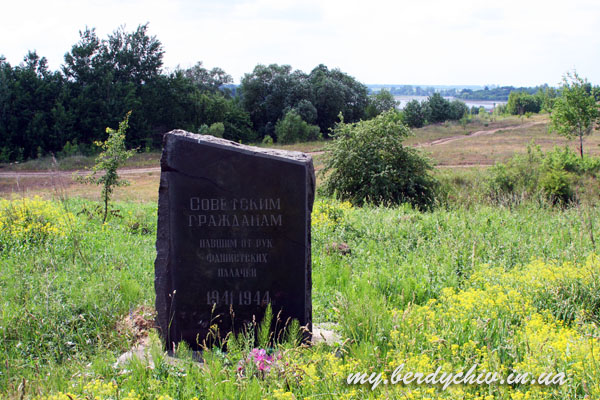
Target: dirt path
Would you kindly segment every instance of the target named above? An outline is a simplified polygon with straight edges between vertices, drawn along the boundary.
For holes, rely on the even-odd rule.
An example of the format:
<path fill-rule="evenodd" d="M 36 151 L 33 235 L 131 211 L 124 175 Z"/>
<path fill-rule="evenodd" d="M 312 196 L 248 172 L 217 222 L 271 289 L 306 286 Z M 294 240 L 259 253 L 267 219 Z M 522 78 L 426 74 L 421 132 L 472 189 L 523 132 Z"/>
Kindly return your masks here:
<path fill-rule="evenodd" d="M 16 171 L 0 172 L 0 178 L 21 178 L 26 177 L 37 178 L 35 177 L 44 178 L 56 177 L 63 178 L 69 178 L 74 174 L 81 175 L 85 175 L 89 173 L 89 171 L 83 170 L 77 171 Z M 118 173 L 122 175 L 134 175 L 138 174 L 160 172 L 160 167 L 145 167 L 143 168 L 131 168 L 119 169 Z"/>
<path fill-rule="evenodd" d="M 540 121 L 538 122 L 532 122 L 524 124 L 510 126 L 487 130 L 482 130 L 471 133 L 467 135 L 459 135 L 438 139 L 429 142 L 421 143 L 417 144 L 416 147 L 431 146 L 439 145 L 444 144 L 458 140 L 462 139 L 475 137 L 494 134 L 500 131 L 509 130 L 514 130 L 522 128 L 528 128 L 537 125 L 544 124 L 547 122 Z"/>
<path fill-rule="evenodd" d="M 513 130 L 530 127 L 536 125 L 543 124 L 546 122 L 530 122 L 524 124 L 486 130 L 477 131 L 467 135 L 459 135 L 438 139 L 432 141 L 416 144 L 415 147 L 433 146 L 440 145 L 463 139 L 493 134 L 505 130 Z M 4 172 L 0 171 L 0 178 L 11 178 L 15 179 L 26 178 L 57 178 L 70 179 L 73 174 L 84 175 L 90 171 L 80 170 L 78 171 L 8 171 Z M 155 167 L 132 168 L 118 169 L 120 175 L 133 175 L 160 172 L 160 167 Z M 479 164 L 470 164 L 464 165 L 439 165 L 438 167 L 444 168 L 467 167 L 479 166 Z M 325 151 L 316 151 L 307 153 L 311 155 L 316 156 L 325 153 Z"/>

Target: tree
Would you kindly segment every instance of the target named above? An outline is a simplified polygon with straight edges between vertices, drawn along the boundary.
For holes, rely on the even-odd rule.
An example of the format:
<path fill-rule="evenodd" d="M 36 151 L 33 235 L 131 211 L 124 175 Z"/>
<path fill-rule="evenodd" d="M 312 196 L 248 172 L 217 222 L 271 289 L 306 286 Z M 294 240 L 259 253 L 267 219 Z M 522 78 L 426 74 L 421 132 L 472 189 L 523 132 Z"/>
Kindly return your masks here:
<path fill-rule="evenodd" d="M 551 117 L 551 128 L 559 134 L 568 138 L 575 136 L 579 136 L 579 147 L 580 157 L 583 158 L 583 136 L 591 133 L 592 129 L 600 117 L 599 107 L 593 95 L 591 86 L 586 79 L 581 78 L 574 70 L 573 73 L 567 73 L 563 78 L 563 82 L 560 89 L 561 95 L 556 100 L 553 107 Z"/>
<path fill-rule="evenodd" d="M 115 187 L 127 185 L 127 181 L 121 179 L 116 170 L 125 163 L 124 162 L 134 154 L 136 150 L 126 150 L 125 143 L 125 132 L 128 127 L 128 123 L 131 111 L 126 114 L 124 121 L 120 122 L 118 131 L 107 127 L 108 138 L 103 142 L 95 142 L 95 144 L 103 149 L 96 159 L 96 163 L 93 168 L 91 174 L 85 177 L 78 178 L 81 182 L 102 185 L 102 197 L 104 205 L 103 218 L 103 222 L 107 220 L 109 202 Z M 101 171 L 105 172 L 100 176 L 95 175 Z"/>
<path fill-rule="evenodd" d="M 532 95 L 528 93 L 519 91 L 512 91 L 509 95 L 507 106 L 507 110 L 510 114 L 515 115 L 522 115 L 528 112 L 533 113 L 539 113 L 542 107 L 543 99 L 542 95 Z"/>
<path fill-rule="evenodd" d="M 291 66 L 273 64 L 268 66 L 257 65 L 252 72 L 243 76 L 240 87 L 243 108 L 249 113 L 254 127 L 262 138 L 266 135 L 273 136 L 276 122 L 292 109 L 296 110 L 308 124 L 316 123 L 325 135 L 338 120 L 340 111 L 346 120 L 352 122 L 360 120 L 364 115 L 368 100 L 367 87 L 338 69 L 329 70 L 325 65 L 319 65 L 308 75 L 301 71 L 292 71 Z"/>
<path fill-rule="evenodd" d="M 388 90 L 382 89 L 377 93 L 368 97 L 368 104 L 366 108 L 366 116 L 368 119 L 373 118 L 378 115 L 384 112 L 389 110 L 393 110 L 397 107 L 398 103 L 395 99 L 393 95 Z"/>
<path fill-rule="evenodd" d="M 30 51 L 20 65 L 12 66 L 0 55 L 0 159 L 4 161 L 23 160 L 51 152 L 64 155 L 79 152 L 90 155 L 96 153 L 93 142 L 105 139 L 104 127 L 118 125 L 128 110 L 134 110 L 128 122 L 127 145 L 131 147 L 160 145 L 163 132 L 178 128 L 197 132 L 203 125 L 219 127 L 215 132 L 228 139 L 247 142 L 257 139 L 249 115 L 243 108 L 239 98 L 233 98 L 223 86 L 231 82 L 231 77 L 218 67 L 208 71 L 199 63 L 188 70 L 178 70 L 167 74 L 162 71 L 163 48 L 156 37 L 148 35 L 147 24 L 127 33 L 122 26 L 102 40 L 91 27 L 79 32 L 80 38 L 65 55 L 60 71 L 49 71 L 46 59 Z M 311 124 L 316 120 L 316 110 L 310 100 L 299 100 L 310 87 L 307 74 L 289 73 L 292 78 L 305 76 L 303 83 L 269 98 L 266 108 L 275 110 L 271 126 L 285 114 L 285 107 L 297 108 L 301 117 Z"/>
<path fill-rule="evenodd" d="M 425 123 L 426 118 L 425 111 L 421 103 L 417 100 L 413 99 L 406 104 L 403 110 L 403 120 L 409 127 L 414 128 L 418 128 L 422 127 Z"/>
<path fill-rule="evenodd" d="M 409 128 L 403 124 L 401 114 L 395 111 L 387 111 L 372 119 L 350 124 L 342 122 L 338 123 L 333 132 L 333 141 L 328 147 L 329 152 L 326 154 L 324 170 L 326 174 L 324 188 L 326 193 L 359 205 L 366 202 L 380 204 L 390 204 L 409 203 L 418 207 L 427 208 L 433 205 L 437 182 L 429 172 L 432 168 L 429 162 L 415 149 L 402 144 L 403 140 L 412 134 Z"/>
<path fill-rule="evenodd" d="M 451 102 L 450 103 L 448 119 L 456 121 L 459 120 L 464 116 L 469 113 L 467 112 L 469 111 L 467 106 L 463 101 L 456 99 Z"/>
<path fill-rule="evenodd" d="M 558 92 L 555 88 L 546 86 L 539 89 L 536 94 L 541 100 L 541 110 L 546 112 L 551 113 L 555 102 L 558 96 Z"/>
<path fill-rule="evenodd" d="M 427 109 L 427 114 L 426 112 L 428 122 L 432 123 L 443 122 L 449 119 L 450 111 L 450 102 L 442 97 L 439 93 L 435 93 L 430 96 L 424 105 Z"/>
<path fill-rule="evenodd" d="M 223 90 L 223 86 L 228 84 L 233 83 L 233 78 L 223 70 L 220 68 L 216 67 L 211 70 L 210 71 L 203 67 L 202 62 L 200 61 L 192 67 L 184 71 L 184 76 L 189 79 L 203 92 L 216 92 Z"/>
<path fill-rule="evenodd" d="M 274 130 L 276 122 L 285 115 L 286 111 L 297 106 L 301 101 L 312 103 L 313 97 L 312 89 L 307 75 L 300 71 L 292 71 L 292 66 L 272 64 L 268 66 L 257 65 L 251 73 L 245 74 L 241 81 L 240 89 L 243 108 L 249 113 L 254 127 L 262 138 L 266 135 L 274 136 Z"/>
<path fill-rule="evenodd" d="M 313 103 L 317 110 L 317 124 L 325 135 L 328 135 L 329 130 L 334 127 L 335 123 L 339 121 L 339 114 L 342 113 L 345 121 L 350 122 L 358 121 L 364 117 L 366 108 L 368 103 L 368 90 L 366 86 L 347 74 L 338 69 L 329 70 L 325 65 L 321 64 L 313 69 L 309 75 L 309 79 L 312 86 L 314 97 Z"/>
<path fill-rule="evenodd" d="M 48 71 L 46 58 L 38 56 L 36 52 L 28 52 L 21 64 L 12 68 L 7 62 L 0 62 L 0 138 L 1 148 L 5 149 L 5 156 L 10 160 L 19 160 L 36 157 L 38 146 L 44 151 L 54 151 L 60 149 L 59 145 L 61 132 L 57 134 L 53 127 L 55 123 L 53 111 L 57 106 L 64 82 L 61 74 Z"/>
<path fill-rule="evenodd" d="M 156 114 L 156 109 L 146 113 L 146 103 L 154 103 L 154 99 L 148 98 L 147 95 L 161 95 L 145 88 L 161 77 L 162 58 L 164 53 L 161 42 L 155 37 L 147 34 L 148 24 L 140 25 L 134 32 L 126 32 L 121 26 L 104 40 L 100 40 L 93 29 L 86 28 L 80 35 L 80 39 L 65 56 L 63 71 L 68 80 L 67 107 L 75 117 L 73 129 L 83 142 L 90 143 L 101 138 L 103 134 L 103 126 L 117 124 L 127 110 L 136 110 L 131 119 L 128 141 L 138 144 L 144 140 L 152 127 L 150 122 Z"/>
<path fill-rule="evenodd" d="M 123 27 L 118 28 L 113 34 L 109 35 L 107 40 L 103 41 L 102 52 L 102 56 L 115 72 L 114 80 L 118 82 L 132 82 L 139 85 L 148 81 L 160 74 L 164 52 L 161 42 L 154 36 L 148 36 L 147 32 L 148 24 L 141 25 L 133 32 L 125 32 Z"/>

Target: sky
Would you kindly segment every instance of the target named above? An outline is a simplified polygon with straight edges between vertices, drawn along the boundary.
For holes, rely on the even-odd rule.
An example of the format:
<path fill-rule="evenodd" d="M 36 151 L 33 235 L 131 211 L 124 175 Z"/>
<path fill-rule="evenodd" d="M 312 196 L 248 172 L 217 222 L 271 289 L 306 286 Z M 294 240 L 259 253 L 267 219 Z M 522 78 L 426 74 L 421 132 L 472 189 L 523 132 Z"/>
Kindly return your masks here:
<path fill-rule="evenodd" d="M 574 70 L 595 84 L 600 84 L 600 3 L 596 0 L 545 1 L 511 0 L 494 1 L 438 0 L 299 0 L 100 0 L 23 0 L 4 3 L 0 17 L 0 53 L 13 65 L 20 63 L 28 50 L 36 50 L 38 55 L 46 57 L 51 69 L 58 69 L 64 60 L 64 56 L 79 39 L 79 31 L 93 27 L 101 39 L 123 25 L 128 32 L 148 22 L 148 32 L 163 43 L 165 71 L 190 67 L 201 60 L 206 68 L 220 67 L 233 77 L 236 84 L 258 64 L 286 64 L 306 72 L 321 64 L 340 69 L 366 84 L 467 85 L 498 85 L 533 86 L 546 83 L 556 87 L 566 72 Z"/>

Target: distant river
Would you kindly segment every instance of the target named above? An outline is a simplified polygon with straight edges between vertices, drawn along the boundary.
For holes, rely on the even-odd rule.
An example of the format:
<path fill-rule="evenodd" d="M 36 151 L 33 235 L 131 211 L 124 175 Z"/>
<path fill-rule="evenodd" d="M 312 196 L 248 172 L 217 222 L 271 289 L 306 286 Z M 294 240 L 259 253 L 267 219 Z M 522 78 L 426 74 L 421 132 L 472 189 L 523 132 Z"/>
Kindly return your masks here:
<path fill-rule="evenodd" d="M 469 108 L 476 107 L 483 107 L 487 110 L 491 110 L 497 105 L 506 104 L 506 101 L 477 100 L 469 100 L 457 99 L 464 102 Z M 395 100 L 399 102 L 399 108 L 403 109 L 406 104 L 410 101 L 415 99 L 422 102 L 428 99 L 428 96 L 395 96 Z M 455 97 L 443 97 L 450 101 L 455 100 Z"/>

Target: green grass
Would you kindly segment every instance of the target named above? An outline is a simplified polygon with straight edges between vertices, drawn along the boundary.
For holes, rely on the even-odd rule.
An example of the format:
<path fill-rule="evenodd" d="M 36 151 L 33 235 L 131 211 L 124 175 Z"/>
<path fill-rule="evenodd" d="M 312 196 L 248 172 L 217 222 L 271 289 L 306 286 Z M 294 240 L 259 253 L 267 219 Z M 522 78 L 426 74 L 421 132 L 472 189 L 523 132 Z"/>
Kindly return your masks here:
<path fill-rule="evenodd" d="M 128 345 L 127 337 L 117 333 L 115 321 L 138 304 L 152 304 L 153 254 L 151 250 L 154 243 L 155 207 L 149 204 L 121 204 L 123 218 L 101 226 L 97 218 L 90 220 L 80 214 L 65 236 L 41 244 L 13 243 L 0 254 L 1 265 L 0 278 L 2 329 L 1 359 L 7 368 L 0 377 L 0 392 L 14 391 L 20 383 L 19 376 L 28 380 L 37 375 L 37 384 L 48 389 L 62 387 L 76 368 L 84 367 L 95 355 L 124 350 Z M 77 201 L 67 202 L 68 209 L 75 214 L 92 204 Z M 144 235 L 138 224 L 147 228 Z M 138 222 L 137 234 L 132 228 Z"/>
<path fill-rule="evenodd" d="M 164 393 L 174 398 L 291 398 L 291 391 L 296 398 L 340 398 L 344 393 L 348 398 L 385 397 L 391 387 L 371 391 L 369 387 L 345 385 L 346 373 L 387 366 L 403 351 L 408 360 L 416 359 L 418 352 L 462 366 L 448 350 L 440 350 L 415 327 L 405 325 L 429 309 L 441 314 L 443 306 L 457 299 L 443 291 L 452 288 L 470 293 L 476 285 L 471 277 L 489 270 L 519 271 L 533 259 L 581 265 L 594 249 L 586 217 L 593 219 L 593 237 L 600 237 L 600 208 L 549 208 L 529 203 L 511 208 L 473 205 L 424 213 L 405 207 L 388 208 L 378 207 L 353 208 L 337 214 L 337 223 L 327 223 L 328 215 L 313 227 L 313 304 L 315 322 L 335 322 L 346 343 L 332 348 L 324 344 L 306 350 L 285 344 L 278 346 L 282 360 L 275 364 L 282 370 L 264 375 L 248 364 L 241 377 L 237 371 L 239 360 L 245 359 L 248 343 L 225 354 L 215 351 L 205 352 L 205 364 L 198 366 L 184 348 L 180 350 L 181 361 L 173 366 L 165 359 L 154 333 L 154 369 L 142 361 L 132 362 L 126 369 L 112 367 L 118 356 L 132 345 L 132 335 L 119 328 L 119 322 L 135 307 L 154 304 L 153 265 L 155 254 L 156 205 L 149 203 L 117 203 L 121 216 L 101 225 L 98 216 L 87 217 L 96 203 L 75 199 L 59 205 L 78 215 L 64 236 L 39 243 L 15 243 L 6 238 L 0 256 L 0 392 L 10 398 L 26 398 L 60 392 L 73 392 L 81 397 L 94 392 L 101 398 L 124 398 L 132 389 L 140 398 L 153 399 Z M 447 342 L 454 340 L 466 353 L 471 339 L 481 345 L 482 335 L 455 330 L 440 319 L 438 328 L 429 327 L 427 332 L 445 332 Z M 492 330 L 495 346 L 512 346 L 510 329 L 521 329 L 523 325 L 510 325 L 509 331 Z M 347 256 L 329 250 L 331 242 L 347 242 L 352 252 Z M 577 293 L 588 293 L 580 303 L 590 308 L 590 287 L 578 281 Z M 517 343 L 509 360 L 523 360 L 521 344 Z M 586 391 L 580 386 L 573 386 L 569 394 L 582 399 Z M 566 398 L 564 389 L 554 388 L 553 398 Z M 492 389 L 501 398 L 509 398 L 504 387 Z M 414 393 L 425 398 L 427 387 L 414 388 Z M 539 297 L 545 306 L 551 301 L 544 291 Z M 568 284 L 556 287 L 564 298 Z M 408 335 L 408 341 L 395 342 L 397 335 Z M 503 321 L 512 321 L 507 310 Z M 466 388 L 472 396 L 478 388 Z M 569 304 L 576 311 L 584 306 Z M 437 388 L 438 395 L 449 394 Z"/>

